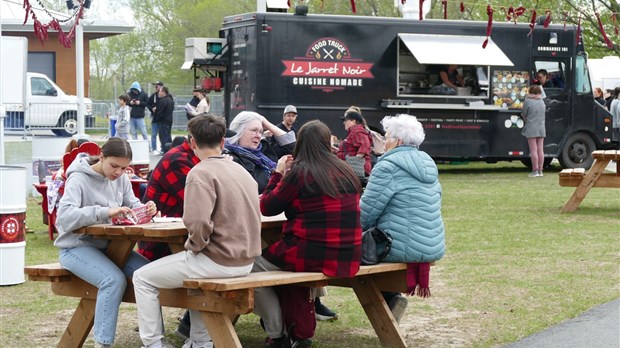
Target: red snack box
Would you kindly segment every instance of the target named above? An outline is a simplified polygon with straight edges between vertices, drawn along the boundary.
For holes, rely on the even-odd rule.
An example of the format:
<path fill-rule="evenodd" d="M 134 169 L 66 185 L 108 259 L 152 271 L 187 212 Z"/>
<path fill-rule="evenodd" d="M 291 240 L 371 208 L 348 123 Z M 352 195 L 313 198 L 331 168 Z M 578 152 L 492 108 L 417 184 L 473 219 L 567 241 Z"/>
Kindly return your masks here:
<path fill-rule="evenodd" d="M 116 225 L 132 225 L 143 224 L 147 223 L 151 221 L 151 217 L 148 213 L 148 209 L 146 205 L 145 205 L 132 209 L 133 214 L 120 214 L 113 218 L 112 219 L 112 223 Z"/>

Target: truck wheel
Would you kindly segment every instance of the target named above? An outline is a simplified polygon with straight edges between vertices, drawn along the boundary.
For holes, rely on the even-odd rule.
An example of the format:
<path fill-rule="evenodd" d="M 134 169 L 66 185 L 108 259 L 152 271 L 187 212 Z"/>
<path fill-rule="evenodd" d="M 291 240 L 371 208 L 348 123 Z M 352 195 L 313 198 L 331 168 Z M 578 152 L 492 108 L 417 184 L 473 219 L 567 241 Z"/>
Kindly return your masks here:
<path fill-rule="evenodd" d="M 532 168 L 531 158 L 523 158 L 525 159 L 521 159 L 521 161 L 525 166 L 531 170 Z M 553 159 L 554 158 L 546 157 L 545 158 L 543 164 L 543 169 L 548 169 Z"/>
<path fill-rule="evenodd" d="M 590 136 L 584 133 L 575 133 L 569 137 L 562 148 L 562 150 L 558 159 L 563 169 L 564 168 L 584 168 L 589 169 L 594 161 L 591 154 L 596 148 L 594 141 Z"/>
<path fill-rule="evenodd" d="M 55 135 L 63 137 L 69 137 L 77 132 L 77 116 L 74 114 L 66 114 L 62 116 L 57 125 L 58 129 L 52 129 L 52 131 Z"/>

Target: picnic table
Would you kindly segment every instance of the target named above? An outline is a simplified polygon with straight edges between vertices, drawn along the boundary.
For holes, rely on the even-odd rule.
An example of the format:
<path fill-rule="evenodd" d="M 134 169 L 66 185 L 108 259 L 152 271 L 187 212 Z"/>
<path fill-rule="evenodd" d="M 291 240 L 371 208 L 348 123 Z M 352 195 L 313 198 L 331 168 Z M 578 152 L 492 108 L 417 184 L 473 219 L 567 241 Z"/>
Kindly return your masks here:
<path fill-rule="evenodd" d="M 562 170 L 559 174 L 559 185 L 565 187 L 577 187 L 561 211 L 564 213 L 575 211 L 589 192 L 592 187 L 607 188 L 620 188 L 620 150 L 598 150 L 591 153 L 594 160 L 592 167 L 586 172 L 584 168 L 566 169 Z M 612 160 L 616 161 L 616 173 L 604 173 L 605 169 Z"/>
<path fill-rule="evenodd" d="M 202 312 L 205 323 L 208 328 L 216 347 L 242 347 L 232 323 L 236 315 L 250 313 L 254 307 L 254 288 L 290 284 L 314 287 L 333 285 L 353 288 L 358 299 L 381 342 L 384 346 L 397 347 L 406 347 L 405 341 L 389 308 L 383 299 L 381 291 L 394 291 L 403 292 L 407 290 L 406 280 L 407 264 L 402 263 L 362 266 L 356 277 L 348 278 L 328 277 L 319 272 L 297 272 L 279 271 L 252 273 L 246 277 L 215 279 L 186 279 L 182 288 L 176 289 L 160 289 L 160 302 L 162 306 L 196 309 Z M 93 325 L 97 289 L 64 269 L 59 264 L 27 266 L 25 270 L 29 280 L 47 281 L 51 282 L 52 290 L 56 295 L 77 297 L 81 299 L 57 347 L 63 348 L 74 347 L 82 347 Z M 83 228 L 75 232 L 110 240 L 106 255 L 122 269 L 137 241 L 167 242 L 173 252 L 182 251 L 187 232 L 182 222 L 163 222 L 139 225 L 121 226 L 106 224 L 95 225 Z M 283 213 L 274 217 L 262 217 L 261 234 L 264 244 L 269 244 L 280 238 L 282 225 L 286 219 Z M 135 303 L 135 297 L 130 279 L 122 302 Z"/>

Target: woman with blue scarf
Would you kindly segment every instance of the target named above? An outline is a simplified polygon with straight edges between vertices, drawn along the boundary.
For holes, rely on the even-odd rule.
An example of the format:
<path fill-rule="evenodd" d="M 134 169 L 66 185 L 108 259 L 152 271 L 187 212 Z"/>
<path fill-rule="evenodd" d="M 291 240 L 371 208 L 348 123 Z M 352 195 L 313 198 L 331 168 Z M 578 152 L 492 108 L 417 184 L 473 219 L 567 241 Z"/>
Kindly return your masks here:
<path fill-rule="evenodd" d="M 229 129 L 237 133 L 235 135 L 226 139 L 225 147 L 226 151 L 233 159 L 237 163 L 243 166 L 253 177 L 258 184 L 259 192 L 260 195 L 267 185 L 276 166 L 278 159 L 284 155 L 291 154 L 295 146 L 296 137 L 294 132 L 287 133 L 274 125 L 261 115 L 255 112 L 243 111 L 236 116 L 231 123 Z M 267 138 L 263 137 L 263 130 L 268 130 L 274 135 Z"/>

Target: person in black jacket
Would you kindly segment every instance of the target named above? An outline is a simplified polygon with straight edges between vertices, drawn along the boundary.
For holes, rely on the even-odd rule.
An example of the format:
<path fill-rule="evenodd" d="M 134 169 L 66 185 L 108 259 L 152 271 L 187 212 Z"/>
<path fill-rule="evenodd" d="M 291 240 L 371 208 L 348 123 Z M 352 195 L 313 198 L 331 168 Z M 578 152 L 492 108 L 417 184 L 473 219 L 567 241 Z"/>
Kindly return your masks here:
<path fill-rule="evenodd" d="M 155 114 L 153 118 L 153 122 L 158 124 L 158 133 L 160 140 L 160 144 L 163 154 L 167 149 L 167 148 L 172 141 L 171 135 L 171 131 L 173 119 L 174 103 L 173 97 L 170 95 L 168 87 L 162 86 L 158 93 L 159 97 L 156 108 Z"/>
<path fill-rule="evenodd" d="M 151 114 L 151 141 L 150 146 L 153 153 L 157 155 L 162 153 L 159 151 L 157 151 L 157 143 L 158 127 L 158 123 L 152 122 L 154 116 L 156 111 L 157 102 L 159 98 L 158 94 L 160 90 L 164 85 L 162 81 L 156 81 L 153 85 L 156 91 L 150 95 L 147 104 L 147 108 Z"/>
<path fill-rule="evenodd" d="M 129 99 L 129 106 L 131 107 L 130 116 L 130 132 L 132 135 L 132 139 L 137 140 L 137 130 L 139 130 L 144 140 L 148 140 L 148 135 L 144 118 L 145 116 L 145 110 L 148 100 L 148 96 L 142 89 L 139 83 L 135 80 L 132 84 L 128 93 Z"/>
<path fill-rule="evenodd" d="M 226 139 L 225 148 L 225 152 L 231 156 L 233 160 L 243 166 L 252 176 L 258 184 L 259 194 L 263 192 L 269 181 L 273 171 L 279 158 L 285 155 L 291 154 L 294 149 L 296 140 L 294 132 L 287 133 L 274 125 L 261 115 L 255 112 L 243 111 L 236 116 L 231 123 L 229 128 L 237 134 Z M 263 130 L 268 130 L 273 133 L 273 137 L 263 138 Z"/>

